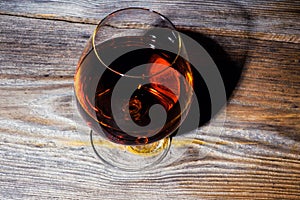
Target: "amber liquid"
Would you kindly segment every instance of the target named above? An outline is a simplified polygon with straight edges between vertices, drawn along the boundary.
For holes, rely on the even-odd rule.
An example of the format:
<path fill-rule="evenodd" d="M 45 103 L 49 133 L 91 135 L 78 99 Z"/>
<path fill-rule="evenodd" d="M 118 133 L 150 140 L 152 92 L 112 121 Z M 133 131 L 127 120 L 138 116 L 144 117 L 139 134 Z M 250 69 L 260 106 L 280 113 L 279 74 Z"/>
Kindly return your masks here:
<path fill-rule="evenodd" d="M 79 111 L 87 123 L 95 132 L 104 134 L 110 141 L 121 144 L 128 145 L 138 145 L 150 143 L 160 140 L 173 133 L 179 127 L 182 116 L 182 110 L 187 105 L 180 105 L 179 99 L 184 98 L 184 102 L 189 103 L 187 99 L 189 94 L 187 90 L 186 82 L 181 78 L 187 78 L 189 73 L 189 65 L 185 60 L 173 53 L 153 48 L 144 48 L 146 42 L 139 38 L 130 37 L 126 38 L 121 38 L 108 41 L 95 48 L 102 54 L 97 55 L 104 61 L 100 62 L 93 49 L 85 54 L 79 62 L 75 76 L 75 90 L 77 101 Z M 149 116 L 149 109 L 156 104 L 161 104 L 167 114 L 167 118 L 165 124 L 156 135 L 147 135 L 147 131 L 134 136 L 125 132 L 119 128 L 112 113 L 112 106 L 129 107 L 129 113 L 119 113 L 125 125 L 129 119 L 142 128 L 152 122 Z M 133 74 L 136 76 L 140 76 L 140 80 L 147 76 L 148 84 L 137 84 L 135 91 L 127 91 L 132 93 L 130 100 L 118 99 L 114 101 L 116 105 L 112 105 L 112 94 L 117 83 L 121 79 L 131 77 L 122 76 L 109 69 L 112 69 L 124 75 L 133 68 L 144 66 L 141 74 Z M 109 66 L 105 65 L 105 58 L 110 56 L 112 52 L 115 52 L 119 50 L 126 53 L 114 60 Z"/>

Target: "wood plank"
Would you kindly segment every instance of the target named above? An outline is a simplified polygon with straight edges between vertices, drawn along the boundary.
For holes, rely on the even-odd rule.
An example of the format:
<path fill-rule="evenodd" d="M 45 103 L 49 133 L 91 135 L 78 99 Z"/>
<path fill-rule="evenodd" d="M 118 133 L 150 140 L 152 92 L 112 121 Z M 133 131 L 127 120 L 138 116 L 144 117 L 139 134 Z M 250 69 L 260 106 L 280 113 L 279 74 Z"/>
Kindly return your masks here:
<path fill-rule="evenodd" d="M 126 172 L 122 173 L 102 165 L 90 150 L 89 143 L 81 138 L 86 138 L 79 133 L 73 118 L 74 108 L 72 104 L 72 86 L 76 63 L 87 39 L 93 30 L 93 25 L 51 20 L 44 20 L 2 15 L 0 23 L 1 28 L 0 37 L 1 44 L 0 55 L 0 192 L 0 199 L 47 199 L 51 198 L 70 199 L 123 199 L 127 197 L 134 199 L 174 199 L 189 200 L 205 198 L 220 199 L 231 199 L 235 198 L 246 199 L 261 198 L 300 199 L 300 152 L 299 93 L 300 89 L 299 70 L 299 45 L 287 42 L 265 41 L 244 39 L 244 44 L 251 44 L 249 49 L 242 45 L 240 48 L 249 51 L 246 65 L 240 82 L 229 102 L 224 132 L 219 138 L 217 134 L 199 136 L 196 147 L 190 151 L 180 160 L 167 167 L 153 170 L 135 173 Z M 235 40 L 217 34 L 212 36 L 234 59 L 237 52 Z M 198 146 L 211 151 L 206 157 L 199 159 Z"/>
<path fill-rule="evenodd" d="M 260 1 L 245 0 L 241 1 L 234 1 L 220 0 L 216 1 L 210 0 L 209 1 L 193 0 L 184 1 L 180 0 L 173 1 L 167 0 L 147 0 L 142 2 L 137 0 L 131 1 L 107 1 L 103 0 L 95 1 L 75 1 L 66 0 L 62 1 L 1 1 L 0 4 L 0 14 L 16 15 L 34 18 L 41 18 L 95 24 L 109 13 L 122 8 L 131 7 L 146 7 L 159 12 L 167 16 L 178 28 L 185 29 L 189 29 L 193 28 L 206 34 L 211 33 L 230 36 L 240 36 L 250 32 L 250 37 L 265 40 L 285 41 L 299 43 L 300 39 L 299 29 L 300 25 L 299 19 L 300 5 L 299 1 L 270 1 L 266 0 Z"/>

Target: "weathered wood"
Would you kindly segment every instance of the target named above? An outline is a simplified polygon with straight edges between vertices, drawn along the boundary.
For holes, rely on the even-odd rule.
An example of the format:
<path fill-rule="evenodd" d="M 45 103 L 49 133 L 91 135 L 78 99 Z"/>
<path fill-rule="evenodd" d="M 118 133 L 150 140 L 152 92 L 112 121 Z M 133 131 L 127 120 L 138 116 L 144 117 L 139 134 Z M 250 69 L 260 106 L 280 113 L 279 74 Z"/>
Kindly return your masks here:
<path fill-rule="evenodd" d="M 240 52 L 247 53 L 247 58 L 240 81 L 228 104 L 225 131 L 220 137 L 216 135 L 202 136 L 196 142 L 201 148 L 212 149 L 206 157 L 199 159 L 197 145 L 182 159 L 168 167 L 139 173 L 119 172 L 114 169 L 107 168 L 98 161 L 90 150 L 88 141 L 82 141 L 84 132 L 79 133 L 73 115 L 75 109 L 72 105 L 72 86 L 76 63 L 88 37 L 92 32 L 95 25 L 80 23 L 86 20 L 97 18 L 96 12 L 109 12 L 116 7 L 103 3 L 100 11 L 92 5 L 85 5 L 79 0 L 78 4 L 64 1 L 66 4 L 60 2 L 43 4 L 39 2 L 28 4 L 12 1 L 1 1 L 0 6 L 2 15 L 0 22 L 0 176 L 0 199 L 47 199 L 51 198 L 68 199 L 173 199 L 232 199 L 236 198 L 247 199 L 259 198 L 300 199 L 300 97 L 299 44 L 299 30 L 292 23 L 297 24 L 296 14 L 298 3 L 287 2 L 257 3 L 250 4 L 244 1 L 243 5 L 248 5 L 252 15 L 265 16 L 267 21 L 275 18 L 273 11 L 281 10 L 278 23 L 284 23 L 283 27 L 276 27 L 274 34 L 283 34 L 283 39 L 274 39 L 268 32 L 268 25 L 265 31 L 267 39 L 258 37 L 247 39 L 247 33 L 232 37 L 210 26 L 198 29 L 196 24 L 195 29 L 209 36 L 219 43 L 233 59 L 237 59 Z M 160 3 L 154 1 L 148 5 L 166 10 Z M 178 8 L 178 4 L 169 1 L 170 7 Z M 53 18 L 43 14 L 55 13 L 58 18 Z M 8 16 L 9 11 L 24 17 Z M 213 5 L 212 2 L 205 3 L 197 1 L 201 5 Z M 30 19 L 41 17 L 35 14 L 42 14 L 44 19 Z M 263 26 L 261 21 L 257 21 L 257 26 Z M 127 5 L 123 0 L 118 6 Z M 70 3 L 74 9 L 66 9 Z M 134 0 L 133 5 L 142 4 Z M 285 30 L 284 26 L 289 26 L 290 30 Z M 264 13 L 263 4 L 267 7 Z M 67 21 L 72 17 L 72 23 Z M 290 41 L 285 38 L 295 38 Z M 83 8 L 80 15 L 79 8 Z"/>
<path fill-rule="evenodd" d="M 217 34 L 231 36 L 235 35 L 240 36 L 245 32 L 251 31 L 251 37 L 267 40 L 286 41 L 300 43 L 299 32 L 300 23 L 298 19 L 300 16 L 300 3 L 296 1 L 270 1 L 266 0 L 260 1 L 245 0 L 241 1 L 215 0 L 204 1 L 200 0 L 196 1 L 192 0 L 185 1 L 177 0 L 173 1 L 165 0 L 128 1 L 78 1 L 74 2 L 69 0 L 59 1 L 40 1 L 28 2 L 24 1 L 20 2 L 4 0 L 0 2 L 0 14 L 18 15 L 26 17 L 50 19 L 95 24 L 108 14 L 116 10 L 128 7 L 143 7 L 155 10 L 167 16 L 177 27 L 190 29 L 192 28 L 199 31 L 210 32 Z"/>

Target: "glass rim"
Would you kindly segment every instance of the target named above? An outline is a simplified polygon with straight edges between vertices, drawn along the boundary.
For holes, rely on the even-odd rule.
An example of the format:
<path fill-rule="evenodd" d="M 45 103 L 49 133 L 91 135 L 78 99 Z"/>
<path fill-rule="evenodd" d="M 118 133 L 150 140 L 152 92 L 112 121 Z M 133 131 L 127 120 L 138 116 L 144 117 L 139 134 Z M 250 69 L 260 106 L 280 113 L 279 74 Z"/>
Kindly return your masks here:
<path fill-rule="evenodd" d="M 101 63 L 103 65 L 108 69 L 114 73 L 118 74 L 119 76 L 133 78 L 143 78 L 141 79 L 152 77 L 164 72 L 165 71 L 176 62 L 177 59 L 179 58 L 182 47 L 182 40 L 180 35 L 176 29 L 175 25 L 170 21 L 167 17 L 160 13 L 151 9 L 140 7 L 127 7 L 129 8 L 124 8 L 116 10 L 104 17 L 97 25 L 93 32 L 92 37 L 92 44 L 93 50 L 97 58 Z M 133 75 L 128 75 L 118 72 L 118 71 L 111 68 L 102 60 L 96 48 L 95 40 L 97 33 L 105 21 L 116 14 L 116 13 L 124 11 L 128 11 L 126 10 L 138 10 L 147 11 L 153 13 L 157 15 L 168 22 L 170 24 L 172 28 L 171 30 L 177 32 L 178 40 L 178 50 L 175 58 L 170 65 L 163 69 L 153 74 L 149 75 L 139 75 L 141 76 Z"/>

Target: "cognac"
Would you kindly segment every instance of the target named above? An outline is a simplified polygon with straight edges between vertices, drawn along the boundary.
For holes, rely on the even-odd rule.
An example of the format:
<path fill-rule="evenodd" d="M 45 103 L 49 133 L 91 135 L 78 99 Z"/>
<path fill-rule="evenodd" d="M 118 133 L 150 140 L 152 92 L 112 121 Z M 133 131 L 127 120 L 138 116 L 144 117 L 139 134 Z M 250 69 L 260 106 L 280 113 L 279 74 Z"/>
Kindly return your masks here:
<path fill-rule="evenodd" d="M 96 54 L 94 48 L 84 53 L 81 60 L 79 61 L 75 75 L 75 93 L 79 111 L 88 124 L 95 132 L 104 134 L 111 141 L 119 144 L 130 145 L 138 145 L 150 143 L 160 140 L 173 133 L 179 126 L 183 117 L 183 109 L 186 109 L 187 105 L 180 105 L 180 102 L 189 103 L 191 93 L 189 84 L 192 83 L 189 63 L 184 59 L 174 53 L 149 45 L 150 41 L 140 37 L 122 37 L 107 41 L 95 47 L 98 54 Z M 149 109 L 156 104 L 160 104 L 164 109 L 166 113 L 166 122 L 159 132 L 154 135 L 149 135 L 146 131 L 136 135 L 128 134 L 119 127 L 115 120 L 117 116 L 114 116 L 112 112 L 112 106 L 118 106 L 121 110 L 128 106 L 129 112 L 119 113 L 122 118 L 122 123 L 126 124 L 130 120 L 140 127 L 146 126 L 152 122 L 149 116 Z M 112 101 L 113 92 L 118 82 L 122 79 L 135 79 L 142 82 L 147 77 L 147 84 L 137 84 L 135 91 L 129 91 L 131 95 L 130 99 L 119 99 Z M 137 67 L 141 68 L 138 74 L 130 74 L 130 70 Z M 111 55 L 120 53 L 118 57 L 110 61 Z"/>

